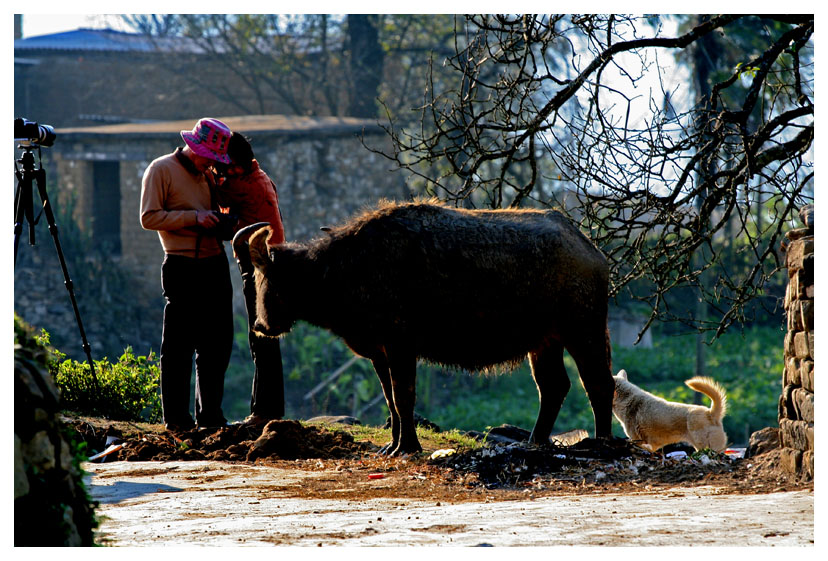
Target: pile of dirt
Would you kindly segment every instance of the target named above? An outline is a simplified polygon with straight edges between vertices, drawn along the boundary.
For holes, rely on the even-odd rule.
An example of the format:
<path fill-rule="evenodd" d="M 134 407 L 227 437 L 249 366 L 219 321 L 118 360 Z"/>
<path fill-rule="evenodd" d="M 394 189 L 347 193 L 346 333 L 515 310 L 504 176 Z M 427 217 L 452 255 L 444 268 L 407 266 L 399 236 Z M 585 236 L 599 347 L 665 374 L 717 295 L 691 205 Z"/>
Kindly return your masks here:
<path fill-rule="evenodd" d="M 524 443 L 498 444 L 457 454 L 450 454 L 430 460 L 432 463 L 457 472 L 467 481 L 469 474 L 474 474 L 479 482 L 489 489 L 526 486 L 542 488 L 552 483 L 568 482 L 582 485 L 598 483 L 609 484 L 636 482 L 678 483 L 701 480 L 716 475 L 731 474 L 738 469 L 740 459 L 713 452 L 692 454 L 682 451 L 675 455 L 652 454 L 624 439 L 601 440 L 587 438 L 568 446 L 545 445 L 535 446 Z"/>
<path fill-rule="evenodd" d="M 349 458 L 375 448 L 365 442 L 356 442 L 348 432 L 324 430 L 314 426 L 305 426 L 294 420 L 272 421 L 262 426 L 236 424 L 214 429 L 200 429 L 175 433 L 164 431 L 155 432 L 143 431 L 133 425 L 138 431 L 125 430 L 111 423 L 103 428 L 88 420 L 75 419 L 68 422 L 82 437 L 90 450 L 104 450 L 110 446 L 116 449 L 106 457 L 106 461 L 159 461 L 182 460 L 212 460 L 234 462 L 252 462 L 259 459 L 288 460 L 317 458 L 324 459 Z"/>
<path fill-rule="evenodd" d="M 85 417 L 65 418 L 87 443 L 89 451 L 114 450 L 96 461 L 144 461 L 209 460 L 273 465 L 289 469 L 321 471 L 333 468 L 338 477 L 303 485 L 303 496 L 326 496 L 334 487 L 344 498 L 349 491 L 357 496 L 426 497 L 442 500 L 484 500 L 493 492 L 499 497 L 539 496 L 558 493 L 635 492 L 647 489 L 681 486 L 714 485 L 729 493 L 762 493 L 813 487 L 813 482 L 800 482 L 781 471 L 778 455 L 774 450 L 749 459 L 716 453 L 700 454 L 687 447 L 677 454 L 653 454 L 620 438 L 610 440 L 583 438 L 581 430 L 556 444 L 537 446 L 512 439 L 524 436 L 499 427 L 489 432 L 485 446 L 472 449 L 429 449 L 421 454 L 396 458 L 377 455 L 379 444 L 355 440 L 344 425 L 340 431 L 327 425 L 303 424 L 293 420 L 273 421 L 264 426 L 233 425 L 217 429 L 204 429 L 174 434 L 164 430 L 163 425 L 120 423 Z M 374 483 L 370 488 L 363 487 L 366 481 Z"/>

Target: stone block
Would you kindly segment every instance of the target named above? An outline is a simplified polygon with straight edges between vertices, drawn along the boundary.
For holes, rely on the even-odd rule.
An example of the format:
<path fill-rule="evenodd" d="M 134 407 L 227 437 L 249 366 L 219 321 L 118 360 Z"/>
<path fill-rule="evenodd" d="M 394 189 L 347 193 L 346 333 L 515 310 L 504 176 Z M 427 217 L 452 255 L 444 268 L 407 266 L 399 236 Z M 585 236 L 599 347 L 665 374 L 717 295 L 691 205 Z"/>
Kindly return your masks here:
<path fill-rule="evenodd" d="M 800 472 L 803 479 L 813 480 L 815 475 L 814 466 L 814 450 L 810 450 L 803 452 Z"/>
<path fill-rule="evenodd" d="M 814 423 L 814 394 L 802 388 L 796 388 L 791 395 L 795 410 L 797 414 L 797 418 L 810 423 Z"/>
<path fill-rule="evenodd" d="M 814 305 L 814 300 L 803 300 L 799 302 L 801 327 L 807 331 L 813 331 L 815 326 Z"/>
<path fill-rule="evenodd" d="M 810 330 L 807 334 L 808 340 L 808 344 L 810 352 L 810 358 L 815 360 L 815 345 L 814 332 Z"/>
<path fill-rule="evenodd" d="M 793 306 L 795 301 L 799 299 L 800 295 L 799 278 L 795 271 L 790 275 L 789 282 L 789 287 L 790 291 L 789 300 L 789 305 Z"/>
<path fill-rule="evenodd" d="M 800 362 L 800 378 L 801 386 L 806 390 L 812 392 L 814 391 L 814 384 L 813 380 L 814 364 L 813 360 L 806 360 Z"/>
<path fill-rule="evenodd" d="M 796 332 L 793 338 L 794 356 L 801 359 L 813 358 L 811 353 L 810 342 L 812 339 L 807 332 Z"/>
<path fill-rule="evenodd" d="M 748 446 L 745 453 L 745 458 L 754 457 L 779 448 L 780 444 L 780 437 L 778 427 L 767 427 L 751 434 Z"/>
<path fill-rule="evenodd" d="M 803 451 L 787 448 L 783 448 L 780 453 L 780 468 L 787 473 L 798 475 L 801 470 Z"/>
<path fill-rule="evenodd" d="M 814 246 L 815 248 L 814 237 L 812 234 L 811 236 L 807 236 L 801 239 L 800 241 L 802 245 L 803 256 L 813 255 L 815 253 Z"/>
<path fill-rule="evenodd" d="M 794 337 L 795 333 L 790 331 L 785 334 L 783 343 L 784 353 L 785 357 L 792 357 L 796 356 L 794 344 Z"/>
<path fill-rule="evenodd" d="M 40 431 L 28 442 L 22 444 L 22 450 L 27 462 L 42 472 L 55 468 L 55 449 L 47 431 Z"/>
<path fill-rule="evenodd" d="M 813 204 L 808 204 L 800 208 L 799 213 L 800 218 L 805 226 L 809 230 L 813 230 L 815 225 L 815 209 Z"/>
<path fill-rule="evenodd" d="M 801 372 L 800 361 L 795 357 L 789 357 L 786 361 L 783 382 L 783 387 L 788 385 L 801 386 Z"/>
<path fill-rule="evenodd" d="M 797 289 L 795 293 L 796 298 L 800 300 L 809 299 L 807 289 L 814 285 L 813 276 L 812 274 L 809 279 L 804 270 L 799 270 L 794 277 L 797 279 L 796 286 Z"/>
<path fill-rule="evenodd" d="M 805 250 L 804 238 L 800 238 L 791 241 L 786 252 L 786 267 L 788 268 L 789 276 L 803 268 L 803 261 L 806 255 Z"/>
<path fill-rule="evenodd" d="M 29 493 L 30 488 L 25 470 L 25 468 L 21 442 L 16 433 L 14 439 L 14 498 L 16 499 Z"/>
<path fill-rule="evenodd" d="M 781 427 L 782 420 L 786 419 L 793 420 L 797 420 L 796 411 L 793 405 L 792 396 L 792 392 L 797 386 L 790 384 L 784 386 L 782 393 L 779 398 L 778 405 L 778 418 Z"/>
<path fill-rule="evenodd" d="M 799 420 L 782 419 L 780 422 L 780 436 L 783 447 L 799 450 L 813 450 L 814 424 Z"/>
<path fill-rule="evenodd" d="M 805 330 L 802 322 L 802 318 L 800 301 L 795 301 L 793 307 L 786 313 L 786 324 L 787 330 L 795 332 Z"/>

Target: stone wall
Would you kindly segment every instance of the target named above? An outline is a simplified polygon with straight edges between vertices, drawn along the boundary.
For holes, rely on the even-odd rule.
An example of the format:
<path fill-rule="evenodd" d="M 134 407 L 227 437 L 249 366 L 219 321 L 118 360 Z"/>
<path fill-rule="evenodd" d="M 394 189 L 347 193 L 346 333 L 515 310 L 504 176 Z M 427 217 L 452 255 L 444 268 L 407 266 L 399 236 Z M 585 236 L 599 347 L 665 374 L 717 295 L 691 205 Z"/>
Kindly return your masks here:
<path fill-rule="evenodd" d="M 59 393 L 46 365 L 46 350 L 34 341 L 32 332 L 26 327 L 21 328 L 15 320 L 14 384 L 14 546 L 93 546 L 94 530 L 97 524 L 94 515 L 94 505 L 89 498 L 82 480 L 83 473 L 76 455 L 77 451 L 59 417 Z"/>
<path fill-rule="evenodd" d="M 56 127 L 87 126 L 101 123 L 101 119 L 162 120 L 191 116 L 194 121 L 203 115 L 226 115 L 245 107 L 259 107 L 258 102 L 249 97 L 233 100 L 221 96 L 222 88 L 194 87 L 193 75 L 208 76 L 227 76 L 226 62 L 213 57 L 200 57 L 185 62 L 180 54 L 155 52 L 37 49 L 17 47 L 15 51 L 14 80 L 14 117 L 24 117 L 42 124 L 49 124 Z M 290 111 L 289 107 L 272 98 L 262 102 L 264 112 L 275 113 Z M 35 64 L 17 63 L 22 60 Z"/>
<path fill-rule="evenodd" d="M 787 319 L 787 332 L 784 342 L 784 353 L 785 365 L 782 384 L 783 391 L 779 401 L 779 432 L 781 448 L 781 467 L 787 472 L 805 479 L 813 479 L 814 473 L 814 255 L 813 205 L 802 209 L 801 216 L 806 227 L 789 231 L 786 236 L 786 265 L 788 270 L 789 282 L 784 303 Z"/>

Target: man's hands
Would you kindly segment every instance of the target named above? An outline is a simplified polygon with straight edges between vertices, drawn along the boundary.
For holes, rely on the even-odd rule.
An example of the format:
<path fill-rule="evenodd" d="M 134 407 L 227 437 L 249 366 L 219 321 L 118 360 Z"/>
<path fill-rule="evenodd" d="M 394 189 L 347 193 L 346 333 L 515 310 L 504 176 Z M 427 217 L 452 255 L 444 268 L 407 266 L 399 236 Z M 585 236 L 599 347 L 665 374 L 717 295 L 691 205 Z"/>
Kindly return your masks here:
<path fill-rule="evenodd" d="M 218 224 L 219 219 L 213 212 L 208 210 L 202 211 L 197 210 L 196 213 L 197 225 L 206 228 L 212 228 Z"/>

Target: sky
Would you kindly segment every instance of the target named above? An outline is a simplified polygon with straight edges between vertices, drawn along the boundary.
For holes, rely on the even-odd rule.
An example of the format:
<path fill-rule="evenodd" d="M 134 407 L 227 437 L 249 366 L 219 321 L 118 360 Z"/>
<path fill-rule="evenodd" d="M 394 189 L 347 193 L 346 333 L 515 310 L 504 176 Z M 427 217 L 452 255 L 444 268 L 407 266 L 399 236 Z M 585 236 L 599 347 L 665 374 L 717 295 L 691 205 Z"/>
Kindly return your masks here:
<path fill-rule="evenodd" d="M 72 3 L 73 9 L 82 8 L 84 13 L 61 14 L 61 3 L 50 0 L 28 4 L 23 16 L 23 38 L 72 30 L 84 27 L 110 27 L 115 29 L 128 31 L 117 15 L 104 15 L 108 8 L 112 8 L 111 4 L 83 0 L 78 3 Z M 401 5 L 395 5 L 395 13 L 465 13 L 471 10 L 480 13 L 495 13 L 498 9 L 499 1 L 478 0 L 469 7 L 467 0 L 419 0 L 415 2 L 403 0 Z M 305 13 L 339 13 L 342 9 L 341 5 L 325 0 L 305 0 L 302 4 Z M 388 13 L 388 6 L 378 5 L 375 1 L 353 0 L 348 5 L 349 11 L 379 13 Z M 241 4 L 234 4 L 240 13 L 258 13 L 269 11 L 270 5 L 248 0 L 241 0 Z M 202 13 L 223 12 L 226 4 L 218 3 L 213 0 L 203 0 L 198 6 Z M 169 10 L 169 3 L 156 6 L 157 2 L 150 0 L 149 5 L 142 1 L 141 7 L 146 9 L 146 13 L 163 13 Z M 608 10 L 613 11 L 618 7 L 604 1 L 586 0 L 587 5 L 596 9 L 595 13 Z M 530 9 L 527 13 L 543 12 L 543 6 L 536 6 L 537 0 L 519 0 L 519 7 L 539 8 L 539 10 Z M 656 3 L 660 8 L 646 5 L 653 3 L 634 0 L 635 4 L 640 4 L 644 11 L 663 12 L 663 5 Z M 733 4 L 743 4 L 741 0 Z M 704 0 L 701 5 L 710 3 Z M 703 10 L 697 13 L 709 13 Z M 711 6 L 713 12 L 716 7 Z"/>
<path fill-rule="evenodd" d="M 126 30 L 119 17 L 114 15 L 90 14 L 23 14 L 22 31 L 24 38 L 40 35 L 57 33 L 85 27 L 110 27 L 114 29 Z"/>

